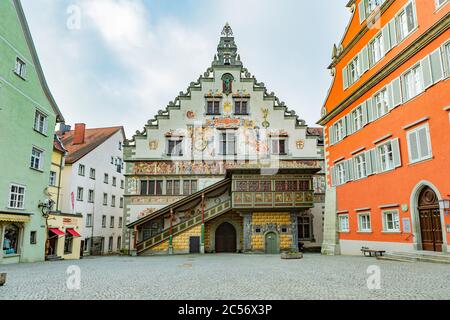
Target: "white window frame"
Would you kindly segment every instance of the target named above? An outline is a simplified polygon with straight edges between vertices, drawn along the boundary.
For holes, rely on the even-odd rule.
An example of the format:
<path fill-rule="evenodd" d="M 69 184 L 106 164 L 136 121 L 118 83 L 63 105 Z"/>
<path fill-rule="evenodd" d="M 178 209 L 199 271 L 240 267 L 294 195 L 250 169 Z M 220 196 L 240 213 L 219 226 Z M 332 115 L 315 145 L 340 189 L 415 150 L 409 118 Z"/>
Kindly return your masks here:
<path fill-rule="evenodd" d="M 396 169 L 395 168 L 394 155 L 394 151 L 392 143 L 392 140 L 391 140 L 379 145 L 377 145 L 376 150 L 376 154 L 378 158 L 380 166 L 379 170 L 381 171 L 379 172 L 385 172 Z M 384 157 L 387 161 L 385 163 L 390 165 L 383 166 L 383 159 Z M 388 150 L 388 146 L 390 146 L 390 151 Z"/>
<path fill-rule="evenodd" d="M 345 121 L 345 119 L 343 118 L 339 120 L 334 124 L 335 134 L 336 142 L 338 142 L 344 139 L 344 128 L 343 121 Z"/>
<path fill-rule="evenodd" d="M 220 130 L 219 133 L 219 154 L 222 156 L 236 156 L 237 154 L 237 150 L 238 136 L 236 130 Z M 223 145 L 225 141 L 225 148 L 227 150 L 223 150 Z M 230 137 L 234 137 L 231 140 Z M 234 146 L 234 148 L 231 147 Z M 225 136 L 225 140 L 224 139 Z"/>
<path fill-rule="evenodd" d="M 422 125 L 408 131 L 407 135 L 408 155 L 410 164 L 416 163 L 419 162 L 430 159 L 434 156 L 433 155 L 429 127 L 428 123 L 423 125 Z M 421 156 L 421 146 L 419 138 L 419 131 L 424 130 L 425 128 L 427 145 L 429 153 L 430 154 L 424 155 L 426 156 Z M 411 142 L 411 136 L 416 133 L 416 139 L 418 155 L 418 158 L 414 160 L 412 159 Z"/>
<path fill-rule="evenodd" d="M 395 19 L 396 24 L 398 32 L 399 42 L 398 40 L 399 43 L 403 41 L 417 29 L 418 25 L 416 10 L 415 2 L 411 0 L 396 14 Z M 408 21 L 407 17 L 406 8 L 411 4 L 412 6 L 412 11 L 414 22 L 414 27 L 410 30 L 405 30 L 405 24 L 403 23 L 406 23 L 406 29 L 408 26 Z M 403 15 L 407 19 L 403 21 L 402 22 L 401 18 Z"/>
<path fill-rule="evenodd" d="M 364 152 L 355 156 L 353 162 L 354 164 L 355 180 L 363 179 L 367 177 L 368 175 L 367 166 L 367 162 L 366 153 Z"/>
<path fill-rule="evenodd" d="M 445 6 L 445 5 L 449 3 L 449 0 L 443 0 L 443 2 L 441 3 L 439 3 L 439 0 L 435 0 L 436 6 L 436 10 L 438 10 Z"/>
<path fill-rule="evenodd" d="M 166 151 L 167 156 L 172 157 L 179 157 L 183 156 L 183 151 L 184 153 L 183 147 L 183 143 L 184 139 L 181 137 L 169 137 L 171 138 L 167 138 L 167 153 Z M 172 150 L 170 150 L 170 143 L 173 142 L 174 144 L 174 146 Z"/>
<path fill-rule="evenodd" d="M 336 174 L 335 172 L 337 182 L 336 185 L 342 185 L 346 183 L 345 176 L 345 161 L 343 161 L 335 165 L 336 169 Z"/>
<path fill-rule="evenodd" d="M 420 94 L 424 91 L 423 84 L 422 68 L 420 63 L 415 65 L 404 73 L 403 73 L 401 78 L 403 83 L 403 87 L 405 91 L 403 95 L 404 99 L 404 103 L 414 98 Z"/>
<path fill-rule="evenodd" d="M 348 72 L 348 77 L 349 85 L 351 85 L 357 82 L 359 79 L 361 75 L 361 62 L 359 58 L 359 55 L 358 55 L 355 57 L 349 62 L 347 70 Z"/>
<path fill-rule="evenodd" d="M 350 224 L 349 215 L 347 214 L 341 214 L 343 215 L 338 215 L 339 223 L 339 232 L 342 233 L 346 233 L 350 232 Z M 343 228 L 343 224 L 342 221 L 345 220 L 346 220 L 346 229 Z"/>
<path fill-rule="evenodd" d="M 11 183 L 9 189 L 7 205 L 8 209 L 23 210 L 25 209 L 26 186 L 14 183 Z M 16 187 L 18 191 L 21 189 L 23 190 L 23 193 L 15 192 L 12 191 L 12 187 Z M 11 198 L 14 193 L 16 199 L 12 200 Z M 11 202 L 17 203 L 16 204 L 15 206 L 11 206 Z M 22 197 L 21 201 L 18 200 L 21 195 Z M 21 203 L 21 206 L 18 205 Z"/>
<path fill-rule="evenodd" d="M 358 131 L 362 129 L 364 125 L 364 120 L 363 111 L 364 113 L 362 106 L 360 105 L 352 111 L 352 115 L 351 119 L 353 123 L 353 129 L 354 132 Z"/>
<path fill-rule="evenodd" d="M 270 138 L 270 150 L 272 155 L 287 155 L 288 153 L 287 147 L 288 145 L 288 141 L 286 137 L 274 137 Z M 284 153 L 281 153 L 280 150 L 280 141 L 284 141 Z M 277 145 L 276 143 L 276 148 L 274 148 L 274 142 L 275 142 L 278 141 Z"/>
<path fill-rule="evenodd" d="M 37 110 L 35 111 L 34 130 L 44 135 L 47 135 L 48 129 L 48 115 L 47 115 L 39 110 Z"/>
<path fill-rule="evenodd" d="M 385 49 L 384 38 L 382 32 L 381 32 L 373 38 L 369 45 L 371 57 L 370 58 L 371 67 L 372 67 L 377 64 L 380 60 L 382 60 L 385 54 Z"/>
<path fill-rule="evenodd" d="M 400 231 L 400 219 L 399 210 L 395 209 L 396 210 L 386 210 L 382 211 L 383 232 L 388 233 L 399 233 Z M 392 215 L 392 226 L 394 227 L 390 228 L 388 226 L 388 221 L 387 217 L 388 215 Z"/>
<path fill-rule="evenodd" d="M 443 62 L 445 66 L 444 69 L 446 72 L 445 78 L 448 78 L 450 75 L 450 41 L 448 41 L 442 46 L 443 54 Z"/>
<path fill-rule="evenodd" d="M 44 163 L 44 154 L 45 154 L 44 150 L 41 149 L 35 146 L 32 147 L 31 157 L 30 168 L 36 170 L 42 171 L 42 170 Z M 33 152 L 36 151 L 37 151 L 39 155 L 39 156 L 34 155 Z M 38 167 L 35 167 L 36 159 L 38 160 Z"/>
<path fill-rule="evenodd" d="M 358 218 L 358 232 L 363 233 L 368 233 L 372 232 L 372 227 L 371 216 L 370 212 L 362 212 L 357 214 Z M 365 220 L 366 228 L 363 228 L 363 224 L 362 217 L 368 217 L 368 221 Z M 368 222 L 368 229 L 367 227 L 367 223 Z"/>
<path fill-rule="evenodd" d="M 389 113 L 389 101 L 388 92 L 386 87 L 384 87 L 384 88 L 377 92 L 373 97 L 373 105 L 375 109 L 377 118 L 379 118 Z"/>

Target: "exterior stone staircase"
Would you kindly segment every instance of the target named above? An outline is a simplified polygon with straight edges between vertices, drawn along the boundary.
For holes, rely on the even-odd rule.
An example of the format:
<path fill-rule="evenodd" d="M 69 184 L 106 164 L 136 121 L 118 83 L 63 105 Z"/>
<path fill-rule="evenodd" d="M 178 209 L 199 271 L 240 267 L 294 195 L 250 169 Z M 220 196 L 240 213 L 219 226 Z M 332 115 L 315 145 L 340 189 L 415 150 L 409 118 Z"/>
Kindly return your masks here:
<path fill-rule="evenodd" d="M 157 235 L 138 243 L 137 246 L 137 253 L 141 253 L 152 248 L 165 241 L 169 240 L 170 236 L 170 229 L 166 229 Z M 231 198 L 218 204 L 212 207 L 205 210 L 205 222 L 213 219 L 231 210 Z M 175 236 L 182 233 L 191 228 L 202 223 L 202 215 L 200 214 L 195 216 L 188 220 L 173 226 L 172 229 L 172 235 Z"/>
<path fill-rule="evenodd" d="M 433 263 L 450 264 L 450 254 L 446 254 L 437 252 L 419 251 L 413 251 L 411 252 L 391 252 L 376 258 L 379 260 L 384 260 L 404 262 L 426 262 Z"/>

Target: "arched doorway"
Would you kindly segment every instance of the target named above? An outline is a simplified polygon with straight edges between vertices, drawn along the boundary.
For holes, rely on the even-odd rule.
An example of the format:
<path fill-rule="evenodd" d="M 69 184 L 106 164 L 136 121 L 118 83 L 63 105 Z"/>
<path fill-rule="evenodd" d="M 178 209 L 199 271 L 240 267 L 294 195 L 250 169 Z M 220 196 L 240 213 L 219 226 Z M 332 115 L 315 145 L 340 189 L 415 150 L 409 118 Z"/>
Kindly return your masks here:
<path fill-rule="evenodd" d="M 277 254 L 279 253 L 278 246 L 278 235 L 274 232 L 268 232 L 265 236 L 265 253 L 268 254 Z"/>
<path fill-rule="evenodd" d="M 215 237 L 215 249 L 216 253 L 236 253 L 237 251 L 236 234 L 236 230 L 233 225 L 227 222 L 223 222 L 216 230 Z"/>
<path fill-rule="evenodd" d="M 418 200 L 418 207 L 422 245 L 422 250 L 442 252 L 443 243 L 442 228 L 440 212 L 438 198 L 435 192 L 430 187 L 425 187 L 420 193 Z"/>

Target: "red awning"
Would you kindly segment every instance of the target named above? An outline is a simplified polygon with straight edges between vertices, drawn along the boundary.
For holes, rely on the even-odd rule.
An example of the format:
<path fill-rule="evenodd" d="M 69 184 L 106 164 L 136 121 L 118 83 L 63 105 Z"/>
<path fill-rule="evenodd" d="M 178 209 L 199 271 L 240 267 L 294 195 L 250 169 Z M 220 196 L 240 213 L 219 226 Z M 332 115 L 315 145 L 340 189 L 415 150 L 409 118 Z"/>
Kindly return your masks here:
<path fill-rule="evenodd" d="M 63 236 L 65 235 L 64 232 L 61 231 L 57 228 L 49 228 L 49 232 L 50 231 L 59 236 Z"/>
<path fill-rule="evenodd" d="M 81 237 L 81 235 L 73 229 L 68 228 L 68 229 L 65 230 L 73 236 L 76 237 Z"/>

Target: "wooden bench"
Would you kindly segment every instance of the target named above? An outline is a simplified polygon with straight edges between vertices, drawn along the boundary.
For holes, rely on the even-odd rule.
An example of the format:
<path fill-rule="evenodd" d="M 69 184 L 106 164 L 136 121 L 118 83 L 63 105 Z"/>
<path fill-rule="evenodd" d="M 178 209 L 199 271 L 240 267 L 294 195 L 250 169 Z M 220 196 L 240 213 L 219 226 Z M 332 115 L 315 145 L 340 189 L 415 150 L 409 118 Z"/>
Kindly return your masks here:
<path fill-rule="evenodd" d="M 383 253 L 384 255 L 386 251 L 378 250 L 372 250 L 366 247 L 362 247 L 361 250 L 363 252 L 364 256 L 375 257 L 379 256 L 383 256 Z"/>

